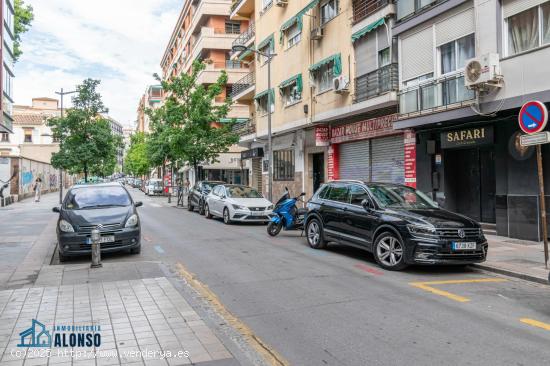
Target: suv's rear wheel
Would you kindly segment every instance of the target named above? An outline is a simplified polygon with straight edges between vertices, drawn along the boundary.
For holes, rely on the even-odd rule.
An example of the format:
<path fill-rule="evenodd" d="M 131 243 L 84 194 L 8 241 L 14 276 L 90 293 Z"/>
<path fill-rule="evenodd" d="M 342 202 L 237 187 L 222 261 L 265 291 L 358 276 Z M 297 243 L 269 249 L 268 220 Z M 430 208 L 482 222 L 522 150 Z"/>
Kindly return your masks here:
<path fill-rule="evenodd" d="M 194 211 L 194 207 L 191 202 L 191 198 L 188 198 L 188 202 L 187 207 L 188 211 Z"/>
<path fill-rule="evenodd" d="M 323 231 L 322 226 L 319 220 L 314 218 L 307 222 L 306 231 L 307 239 L 308 243 L 312 248 L 317 249 L 322 249 L 326 247 L 326 242 L 323 236 Z"/>
<path fill-rule="evenodd" d="M 390 270 L 399 270 L 404 269 L 407 265 L 404 259 L 404 253 L 405 251 L 403 243 L 397 235 L 391 232 L 385 232 L 376 238 L 374 249 L 374 257 L 378 264 L 385 269 Z"/>

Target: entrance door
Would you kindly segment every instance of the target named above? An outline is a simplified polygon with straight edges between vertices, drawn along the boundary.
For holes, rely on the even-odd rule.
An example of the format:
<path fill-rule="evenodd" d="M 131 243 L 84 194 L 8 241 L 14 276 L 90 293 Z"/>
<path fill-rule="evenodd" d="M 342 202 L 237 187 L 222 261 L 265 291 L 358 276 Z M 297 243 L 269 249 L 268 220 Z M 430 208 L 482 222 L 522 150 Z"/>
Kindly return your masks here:
<path fill-rule="evenodd" d="M 449 209 L 465 215 L 477 221 L 489 223 L 495 223 L 495 193 L 496 189 L 494 153 L 492 149 L 480 148 L 474 148 L 470 149 L 451 149 L 445 150 L 445 194 L 447 198 L 445 206 Z"/>
<path fill-rule="evenodd" d="M 324 153 L 316 153 L 312 155 L 313 177 L 313 192 L 316 192 L 320 186 L 325 181 L 324 176 L 325 167 L 324 160 Z"/>

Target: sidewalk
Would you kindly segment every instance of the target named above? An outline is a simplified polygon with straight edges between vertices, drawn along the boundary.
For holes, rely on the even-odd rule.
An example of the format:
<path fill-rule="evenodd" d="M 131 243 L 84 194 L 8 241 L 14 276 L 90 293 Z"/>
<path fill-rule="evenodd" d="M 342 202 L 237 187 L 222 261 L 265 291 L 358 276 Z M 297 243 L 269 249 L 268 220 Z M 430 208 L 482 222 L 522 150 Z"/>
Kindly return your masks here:
<path fill-rule="evenodd" d="M 542 243 L 526 241 L 491 235 L 486 235 L 489 245 L 488 256 L 486 262 L 474 266 L 490 271 L 545 284 L 549 284 L 548 280 L 549 270 L 545 268 L 544 261 L 544 248 Z"/>

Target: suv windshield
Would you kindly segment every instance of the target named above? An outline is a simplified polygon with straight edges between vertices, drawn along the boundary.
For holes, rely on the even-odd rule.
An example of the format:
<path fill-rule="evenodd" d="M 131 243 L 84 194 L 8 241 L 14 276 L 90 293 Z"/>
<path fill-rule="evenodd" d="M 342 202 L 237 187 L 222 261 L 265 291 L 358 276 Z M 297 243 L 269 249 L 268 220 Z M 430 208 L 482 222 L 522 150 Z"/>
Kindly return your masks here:
<path fill-rule="evenodd" d="M 81 209 L 97 208 L 113 206 L 127 206 L 131 204 L 131 200 L 130 197 L 124 188 L 115 186 L 104 186 L 102 187 L 99 186 L 95 187 L 87 187 L 75 188 L 69 191 L 65 204 L 65 208 L 74 210 Z"/>
<path fill-rule="evenodd" d="M 437 205 L 429 198 L 421 192 L 405 186 L 391 185 L 385 185 L 367 184 L 370 190 L 377 200 L 380 205 L 385 208 L 421 209 L 428 209 L 437 208 Z"/>
<path fill-rule="evenodd" d="M 242 186 L 227 186 L 226 188 L 228 197 L 235 198 L 262 198 L 263 196 L 256 190 L 250 187 Z"/>

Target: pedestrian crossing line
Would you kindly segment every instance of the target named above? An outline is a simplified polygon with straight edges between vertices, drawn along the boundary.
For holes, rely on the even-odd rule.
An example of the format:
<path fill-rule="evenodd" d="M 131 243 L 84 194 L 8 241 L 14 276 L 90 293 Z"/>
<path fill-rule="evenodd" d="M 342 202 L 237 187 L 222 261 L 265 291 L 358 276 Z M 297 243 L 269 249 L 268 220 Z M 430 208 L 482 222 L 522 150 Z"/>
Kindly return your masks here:
<path fill-rule="evenodd" d="M 550 331 L 550 324 L 538 321 L 533 319 L 527 318 L 522 318 L 521 317 L 520 322 L 539 328 Z"/>
<path fill-rule="evenodd" d="M 186 269 L 184 265 L 178 262 L 176 265 L 178 272 L 182 278 L 184 278 L 190 286 L 202 296 L 205 300 L 209 302 L 214 309 L 221 317 L 225 319 L 227 323 L 243 336 L 247 343 L 259 353 L 263 357 L 267 364 L 274 366 L 287 366 L 290 364 L 280 354 L 265 343 L 257 336 L 253 332 L 251 328 L 230 312 L 226 308 L 218 297 L 208 286 L 197 279 L 196 275 Z"/>
<path fill-rule="evenodd" d="M 507 279 L 493 278 L 485 278 L 481 279 L 454 280 L 429 281 L 423 282 L 414 282 L 408 283 L 412 286 L 434 294 L 442 296 L 461 303 L 469 302 L 471 300 L 468 298 L 463 296 L 457 295 L 447 291 L 441 290 L 432 286 L 438 285 L 453 284 L 483 283 L 507 282 Z"/>

